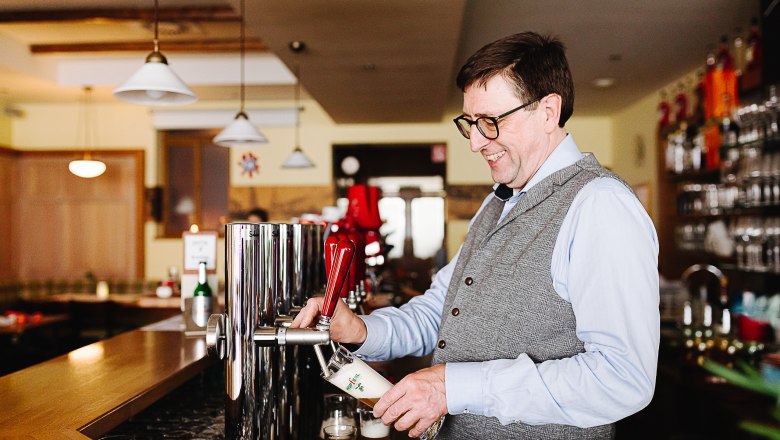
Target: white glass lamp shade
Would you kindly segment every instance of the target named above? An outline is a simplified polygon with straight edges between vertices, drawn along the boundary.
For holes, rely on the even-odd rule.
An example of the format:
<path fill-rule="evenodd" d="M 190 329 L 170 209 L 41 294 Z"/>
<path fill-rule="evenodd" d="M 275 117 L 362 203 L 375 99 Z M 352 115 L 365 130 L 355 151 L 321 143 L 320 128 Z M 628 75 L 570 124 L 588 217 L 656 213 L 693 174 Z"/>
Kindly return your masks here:
<path fill-rule="evenodd" d="M 74 160 L 70 162 L 68 167 L 71 173 L 79 177 L 86 178 L 93 178 L 102 175 L 106 169 L 106 163 L 96 160 L 82 159 L 80 160 Z"/>
<path fill-rule="evenodd" d="M 300 147 L 296 147 L 291 154 L 284 162 L 282 165 L 282 168 L 295 169 L 312 168 L 316 165 L 307 157 Z"/>
<path fill-rule="evenodd" d="M 218 145 L 225 147 L 229 147 L 246 146 L 267 143 L 267 138 L 263 135 L 253 126 L 244 112 L 239 112 L 231 123 L 227 126 L 217 135 L 213 138 L 213 142 Z"/>
<path fill-rule="evenodd" d="M 164 57 L 158 52 L 152 52 L 147 58 L 145 64 L 120 86 L 113 91 L 113 95 L 123 100 L 139 104 L 150 105 L 180 105 L 189 104 L 197 101 L 197 96 L 176 74 L 167 64 Z"/>

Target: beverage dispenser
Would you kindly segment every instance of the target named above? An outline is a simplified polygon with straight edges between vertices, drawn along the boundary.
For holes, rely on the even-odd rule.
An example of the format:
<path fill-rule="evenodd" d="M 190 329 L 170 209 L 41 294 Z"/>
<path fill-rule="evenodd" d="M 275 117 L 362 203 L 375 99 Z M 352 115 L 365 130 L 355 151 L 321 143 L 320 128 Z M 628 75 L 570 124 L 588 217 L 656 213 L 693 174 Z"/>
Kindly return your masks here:
<path fill-rule="evenodd" d="M 311 224 L 232 223 L 225 226 L 226 263 L 225 267 L 226 313 L 212 315 L 209 319 L 206 337 L 210 355 L 225 360 L 226 388 L 226 439 L 307 439 L 316 438 L 319 420 L 316 407 L 322 399 L 319 360 L 310 346 L 329 344 L 330 340 L 328 328 L 308 329 L 288 328 L 293 316 L 309 297 L 322 291 L 325 283 L 322 226 Z"/>

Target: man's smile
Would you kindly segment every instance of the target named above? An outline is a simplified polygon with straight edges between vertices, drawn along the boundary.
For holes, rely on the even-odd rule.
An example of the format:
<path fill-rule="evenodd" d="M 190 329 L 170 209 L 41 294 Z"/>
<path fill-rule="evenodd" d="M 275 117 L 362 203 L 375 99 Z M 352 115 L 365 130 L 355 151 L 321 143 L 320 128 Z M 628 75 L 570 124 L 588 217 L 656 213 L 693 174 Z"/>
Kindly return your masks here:
<path fill-rule="evenodd" d="M 491 163 L 495 162 L 505 154 L 506 154 L 506 151 L 500 151 L 492 154 L 488 154 L 484 155 L 484 156 L 490 164 Z"/>

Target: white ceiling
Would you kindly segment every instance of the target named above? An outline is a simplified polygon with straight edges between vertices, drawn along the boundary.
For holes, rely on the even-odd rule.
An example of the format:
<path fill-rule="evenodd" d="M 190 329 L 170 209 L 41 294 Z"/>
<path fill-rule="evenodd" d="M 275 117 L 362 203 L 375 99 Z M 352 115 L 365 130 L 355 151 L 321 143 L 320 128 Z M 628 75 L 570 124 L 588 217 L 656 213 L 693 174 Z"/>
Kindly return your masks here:
<path fill-rule="evenodd" d="M 464 60 L 481 46 L 507 34 L 527 30 L 558 35 L 566 45 L 576 89 L 575 116 L 608 115 L 703 65 L 707 49 L 716 46 L 721 34 L 735 35 L 737 27 L 746 32 L 751 17 L 759 15 L 758 0 L 425 0 L 354 1 L 350 0 L 246 0 L 247 35 L 265 45 L 271 52 L 252 49 L 247 56 L 247 100 L 291 99 L 294 65 L 300 65 L 303 85 L 336 122 L 436 122 L 460 108 L 460 94 L 454 85 L 455 72 Z M 148 20 L 13 21 L 12 13 L 83 9 L 152 9 L 153 1 L 141 0 L 1 0 L 0 9 L 0 104 L 69 101 L 78 99 L 81 81 L 95 85 L 97 99 L 113 100 L 110 91 L 135 70 L 151 47 L 152 34 Z M 177 41 L 238 39 L 238 21 L 198 19 L 161 23 L 161 48 L 175 71 L 197 92 L 202 101 L 228 101 L 238 99 L 238 59 L 236 50 L 223 54 L 165 48 Z M 149 41 L 149 48 L 139 51 L 30 54 L 30 44 L 52 44 L 140 42 Z M 160 7 L 186 11 L 189 7 L 230 6 L 237 12 L 240 0 L 160 0 Z M 615 77 L 616 85 L 608 89 L 594 88 L 590 82 L 599 77 Z M 297 56 L 288 51 L 289 41 L 304 40 L 309 50 Z"/>

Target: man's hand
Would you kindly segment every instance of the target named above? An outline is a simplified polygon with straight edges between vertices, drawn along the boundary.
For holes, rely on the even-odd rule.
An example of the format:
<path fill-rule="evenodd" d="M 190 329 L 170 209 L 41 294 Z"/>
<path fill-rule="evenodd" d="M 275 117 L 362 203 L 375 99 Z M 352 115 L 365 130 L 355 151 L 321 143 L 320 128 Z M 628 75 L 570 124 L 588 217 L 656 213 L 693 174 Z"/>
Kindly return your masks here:
<path fill-rule="evenodd" d="M 389 425 L 393 423 L 396 430 L 401 431 L 409 430 L 409 437 L 418 437 L 422 434 L 442 416 L 447 414 L 446 390 L 445 385 L 445 364 L 438 364 L 408 375 L 399 382 L 378 401 L 374 408 L 374 414 L 382 419 L 384 424 Z"/>
<path fill-rule="evenodd" d="M 331 340 L 343 343 L 361 344 L 366 340 L 367 330 L 365 324 L 357 315 L 353 313 L 345 303 L 340 299 L 336 301 L 336 306 L 331 320 L 330 329 Z M 304 328 L 312 325 L 319 316 L 322 309 L 324 297 L 314 297 L 307 301 L 306 305 L 294 319 L 291 325 L 292 328 Z"/>

